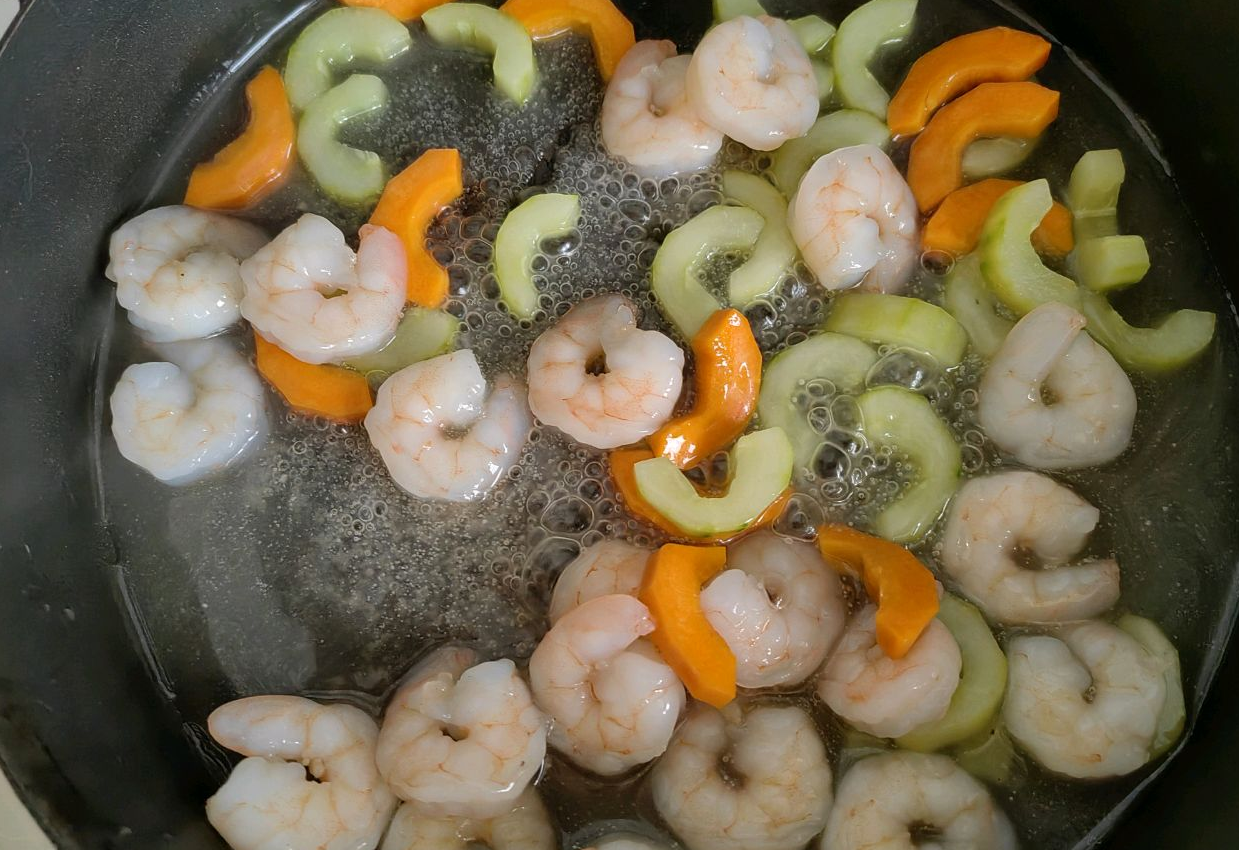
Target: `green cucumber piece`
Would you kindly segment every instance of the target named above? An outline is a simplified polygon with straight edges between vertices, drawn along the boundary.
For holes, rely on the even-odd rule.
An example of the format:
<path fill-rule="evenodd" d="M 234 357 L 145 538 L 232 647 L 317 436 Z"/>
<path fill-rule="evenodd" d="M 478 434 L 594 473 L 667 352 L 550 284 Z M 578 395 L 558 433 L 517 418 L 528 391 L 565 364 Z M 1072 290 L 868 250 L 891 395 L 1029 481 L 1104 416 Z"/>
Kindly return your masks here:
<path fill-rule="evenodd" d="M 307 170 L 324 192 L 342 202 L 353 204 L 363 204 L 378 197 L 386 184 L 387 171 L 378 153 L 356 149 L 341 143 L 337 137 L 342 125 L 387 108 L 389 101 L 388 88 L 377 76 L 354 74 L 338 85 L 313 100 L 302 114 L 298 126 L 297 143 L 298 153 Z"/>
<path fill-rule="evenodd" d="M 779 191 L 766 180 L 758 176 L 735 170 L 728 170 L 722 174 L 722 190 L 726 198 L 758 212 L 763 218 L 765 223 L 754 245 L 750 258 L 731 273 L 729 280 L 729 298 L 732 306 L 740 310 L 776 289 L 784 276 L 797 259 L 798 251 L 787 224 L 787 201 Z"/>
<path fill-rule="evenodd" d="M 758 17 L 766 14 L 765 10 L 758 0 L 714 0 L 713 5 L 715 23 L 720 23 L 741 16 Z"/>
<path fill-rule="evenodd" d="M 1071 173 L 1065 200 L 1073 215 L 1075 240 L 1081 243 L 1089 239 L 1118 234 L 1117 209 L 1120 190 L 1125 178 L 1125 168 L 1121 152 L 1115 149 L 1087 151 L 1078 161 Z"/>
<path fill-rule="evenodd" d="M 502 299 L 514 316 L 524 319 L 531 318 L 537 309 L 538 293 L 533 282 L 532 260 L 540 253 L 542 242 L 548 238 L 566 235 L 576 227 L 580 217 L 580 199 L 578 195 L 548 193 L 531 197 L 509 212 L 503 221 L 496 236 L 494 255 L 496 276 Z"/>
<path fill-rule="evenodd" d="M 875 349 L 856 338 L 830 333 L 823 333 L 789 347 L 771 360 L 764 370 L 757 408 L 758 418 L 763 427 L 780 427 L 792 444 L 797 470 L 804 470 L 810 467 L 824 437 L 809 425 L 808 412 L 794 402 L 795 395 L 809 382 L 815 380 L 829 380 L 841 394 L 855 394 L 864 388 L 866 375 L 879 359 Z"/>
<path fill-rule="evenodd" d="M 962 748 L 954 753 L 956 760 L 962 768 L 974 776 L 990 783 L 1001 786 L 1010 784 L 1015 775 L 1019 757 L 1015 747 L 1004 727 L 997 725 L 975 744 Z"/>
<path fill-rule="evenodd" d="M 911 348 L 929 354 L 941 365 L 948 368 L 958 365 L 962 361 L 969 339 L 964 328 L 951 314 L 939 307 L 921 299 L 887 294 L 855 292 L 837 296 L 824 325 L 824 330 L 857 337 L 870 342 Z"/>
<path fill-rule="evenodd" d="M 904 39 L 910 33 L 917 0 L 870 0 L 845 17 L 833 40 L 833 63 L 836 74 L 836 83 L 844 105 L 867 111 L 885 121 L 890 96 L 873 76 L 868 67 L 878 50 L 884 45 Z"/>
<path fill-rule="evenodd" d="M 722 307 L 717 298 L 708 291 L 697 277 L 700 267 L 710 255 L 721 251 L 752 250 L 767 222 L 759 212 L 745 207 L 715 206 L 704 211 L 669 233 L 658 250 L 651 269 L 651 289 L 663 313 L 686 340 L 691 340 L 709 316 Z"/>
<path fill-rule="evenodd" d="M 1019 186 L 1005 193 L 992 208 L 983 229 L 978 249 L 982 272 L 990 288 L 1001 301 L 1018 315 L 1022 315 L 1047 302 L 1056 301 L 1075 307 L 1079 305 L 1078 288 L 1074 281 L 1046 267 L 1031 242 L 1031 235 L 1053 204 L 1048 182 L 1043 178 Z"/>
<path fill-rule="evenodd" d="M 794 461 L 792 447 L 783 431 L 776 427 L 747 434 L 738 440 L 730 455 L 731 482 L 725 495 L 715 498 L 703 497 L 669 459 L 658 457 L 636 463 L 634 470 L 637 486 L 642 497 L 660 514 L 691 536 L 704 537 L 743 530 L 760 516 L 787 488 L 791 479 Z"/>
<path fill-rule="evenodd" d="M 890 132 L 885 123 L 867 112 L 844 109 L 820 117 L 803 137 L 789 140 L 773 153 L 770 171 L 778 188 L 789 198 L 795 193 L 803 176 L 819 157 L 839 148 L 864 144 L 871 144 L 883 148 L 890 142 Z"/>
<path fill-rule="evenodd" d="M 496 87 L 518 105 L 525 103 L 531 95 L 536 79 L 536 66 L 531 37 L 520 22 L 500 10 L 474 3 L 453 2 L 438 6 L 423 13 L 422 20 L 429 35 L 437 42 L 455 47 L 483 52 L 493 56 L 493 72 Z"/>
<path fill-rule="evenodd" d="M 1136 235 L 1114 235 L 1087 239 L 1077 245 L 1073 254 L 1074 271 L 1080 284 L 1096 292 L 1104 292 L 1122 288 L 1141 281 L 1149 270 L 1151 265 L 1144 239 Z"/>
<path fill-rule="evenodd" d="M 370 66 L 384 66 L 411 48 L 412 38 L 406 26 L 388 12 L 375 8 L 336 8 L 322 14 L 304 29 L 290 48 L 283 77 L 289 102 L 295 109 L 304 110 L 314 100 L 332 88 L 334 75 L 360 63 Z"/>
<path fill-rule="evenodd" d="M 811 60 L 811 64 L 817 85 L 818 90 L 819 106 L 824 107 L 833 100 L 835 79 L 833 67 L 827 62 L 816 58 Z M 785 142 L 783 148 L 787 143 Z"/>
<path fill-rule="evenodd" d="M 1136 615 L 1126 614 L 1117 621 L 1118 627 L 1136 639 L 1161 664 L 1166 687 L 1166 697 L 1158 717 L 1157 730 L 1150 752 L 1150 759 L 1157 758 L 1170 750 L 1183 733 L 1186 720 L 1186 710 L 1178 652 L 1162 630 L 1152 621 Z"/>
<path fill-rule="evenodd" d="M 961 469 L 960 449 L 947 426 L 922 395 L 897 387 L 879 387 L 868 391 L 858 398 L 863 422 L 861 429 L 875 448 L 889 447 L 903 456 L 916 471 L 916 478 L 910 486 L 875 517 L 873 527 L 881 537 L 900 543 L 910 543 L 920 540 L 938 520 L 947 502 L 958 486 Z"/>
<path fill-rule="evenodd" d="M 1041 138 L 1028 139 L 1015 137 L 980 138 L 965 149 L 962 159 L 962 167 L 965 178 L 970 182 L 1007 173 L 1022 164 L 1031 154 Z"/>
<path fill-rule="evenodd" d="M 962 658 L 961 678 L 945 716 L 938 720 L 921 726 L 896 740 L 900 747 L 923 752 L 931 752 L 951 747 L 984 734 L 993 724 L 1004 698 L 1007 679 L 1007 660 L 983 615 L 972 604 L 947 593 L 941 600 L 938 617 L 949 630 L 959 646 Z"/>
<path fill-rule="evenodd" d="M 348 359 L 342 364 L 365 374 L 369 377 L 384 377 L 394 373 L 405 367 L 442 354 L 451 349 L 460 325 L 459 319 L 444 311 L 409 306 L 402 318 L 391 341 L 382 348 L 372 353 Z"/>
<path fill-rule="evenodd" d="M 824 52 L 836 34 L 836 27 L 818 15 L 806 15 L 787 22 L 808 54 L 812 57 Z"/>
<path fill-rule="evenodd" d="M 998 302 L 988 288 L 981 272 L 980 261 L 976 254 L 970 254 L 956 262 L 946 278 L 944 286 L 944 306 L 965 329 L 974 349 L 984 358 L 989 359 L 994 356 L 1015 324 L 997 313 Z"/>
<path fill-rule="evenodd" d="M 1130 326 L 1114 309 L 1102 294 L 1081 291 L 1081 310 L 1087 320 L 1086 330 L 1100 343 L 1127 369 L 1149 373 L 1165 372 L 1183 367 L 1203 353 L 1211 344 L 1216 324 L 1216 315 L 1205 311 L 1182 309 L 1170 313 L 1155 326 L 1148 328 Z"/>

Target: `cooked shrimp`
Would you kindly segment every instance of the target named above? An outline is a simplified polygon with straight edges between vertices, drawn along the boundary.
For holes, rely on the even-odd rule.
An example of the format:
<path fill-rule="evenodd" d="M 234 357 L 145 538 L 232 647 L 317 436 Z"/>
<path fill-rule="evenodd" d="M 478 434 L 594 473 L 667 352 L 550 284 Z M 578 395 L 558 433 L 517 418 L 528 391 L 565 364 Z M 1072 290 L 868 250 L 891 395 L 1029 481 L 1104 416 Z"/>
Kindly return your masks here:
<path fill-rule="evenodd" d="M 825 288 L 835 291 L 859 285 L 863 290 L 890 293 L 903 290 L 917 262 L 919 254 L 917 205 L 910 189 L 888 156 L 879 148 L 870 144 L 839 148 L 819 158 L 802 179 L 789 207 L 789 226 L 805 262 Z"/>
<path fill-rule="evenodd" d="M 242 290 L 239 263 L 265 245 L 267 237 L 259 227 L 230 217 L 185 206 L 168 206 L 148 211 L 125 223 L 111 235 L 106 276 L 117 284 L 117 300 L 128 312 L 130 321 L 154 342 L 189 340 L 210 336 L 235 323 L 241 316 L 239 306 Z"/>
<path fill-rule="evenodd" d="M 1071 469 L 1099 465 L 1113 460 L 1124 451 L 1131 439 L 1138 401 L 1128 376 L 1108 352 L 1083 331 L 1086 318 L 1067 305 L 1051 302 L 1032 310 L 1015 325 L 992 360 L 979 385 L 978 422 L 996 445 L 1024 464 L 1039 469 Z"/>
<path fill-rule="evenodd" d="M 355 707 L 337 704 L 324 705 L 296 696 L 259 696 L 234 701 L 214 710 L 207 723 L 211 734 L 218 743 L 246 757 L 206 805 L 207 819 L 234 850 L 370 850 L 376 848 L 397 801 L 377 772 L 374 760 L 378 728 L 372 719 Z"/>
<path fill-rule="evenodd" d="M 813 544 L 785 540 L 766 530 L 749 536 L 727 549 L 728 569 L 713 579 L 701 593 L 701 607 L 710 623 L 736 655 L 738 685 L 747 688 L 763 688 L 798 684 L 818 669 L 842 631 L 847 619 L 841 581 L 826 565 Z"/>
<path fill-rule="evenodd" d="M 416 497 L 472 502 L 483 497 L 505 476 L 518 459 L 532 426 L 523 387 L 514 379 L 504 374 L 495 379 L 492 392 L 487 396 L 486 383 L 472 351 L 465 349 L 413 364 L 394 374 L 380 386 L 374 406 L 363 420 L 372 444 L 379 451 L 395 483 Z M 455 432 L 468 429 L 463 436 Z"/>
<path fill-rule="evenodd" d="M 634 307 L 625 297 L 615 294 L 598 296 L 576 305 L 532 344 L 528 362 L 530 407 L 537 418 L 585 444 L 606 449 L 634 443 L 654 432 L 669 419 L 682 389 L 684 354 L 671 339 L 658 332 L 638 329 Z"/>
<path fill-rule="evenodd" d="M 821 850 L 912 850 L 916 848 L 958 848 L 962 850 L 1016 850 L 1018 843 L 1011 823 L 995 803 L 985 787 L 946 756 L 894 751 L 865 758 L 851 767 L 840 782 L 828 826 L 820 844 Z M 926 842 L 918 833 L 934 836 Z"/>
<path fill-rule="evenodd" d="M 429 815 L 415 804 L 405 803 L 400 806 L 382 843 L 381 850 L 474 850 L 480 846 L 495 850 L 557 850 L 557 836 L 544 805 L 532 786 L 521 794 L 513 808 L 489 819 L 465 818 Z"/>
<path fill-rule="evenodd" d="M 562 572 L 556 582 L 549 607 L 548 617 L 552 625 L 569 611 L 594 598 L 614 594 L 636 595 L 651 551 L 619 540 L 603 540 L 586 548 Z"/>
<path fill-rule="evenodd" d="M 798 707 L 761 705 L 744 712 L 735 702 L 721 712 L 700 703 L 677 732 L 665 756 L 654 767 L 651 778 L 655 805 L 672 830 L 692 850 L 799 850 L 824 827 L 831 804 L 831 772 L 825 748 L 810 717 Z"/>
<path fill-rule="evenodd" d="M 404 309 L 407 291 L 405 251 L 397 235 L 383 228 L 365 224 L 360 231 L 360 247 L 356 254 L 347 246 L 343 233 L 327 219 L 307 213 L 240 266 L 246 292 L 240 304 L 241 313 L 263 336 L 301 360 L 317 365 L 375 351 L 391 341 Z"/>
<path fill-rule="evenodd" d="M 1067 488 L 1045 476 L 1028 471 L 1011 471 L 971 480 L 962 487 L 953 499 L 939 555 L 944 568 L 992 619 L 1008 623 L 1046 623 L 1086 619 L 1113 607 L 1120 594 L 1119 565 L 1112 559 L 1091 560 L 1071 565 L 1065 563 L 1080 551 L 1099 520 L 1099 511 Z M 1026 553 L 1038 559 L 1040 567 L 1031 569 L 1021 565 L 1020 556 Z"/>
<path fill-rule="evenodd" d="M 876 606 L 869 604 L 856 614 L 828 661 L 818 684 L 818 693 L 828 707 L 855 728 L 879 737 L 890 738 L 898 737 L 923 724 L 940 719 L 945 715 L 960 680 L 962 659 L 959 647 L 951 633 L 941 621 L 932 619 L 904 658 L 892 660 L 876 643 Z"/>
<path fill-rule="evenodd" d="M 203 340 L 161 345 L 157 351 L 170 362 L 150 362 L 132 365 L 125 370 L 111 396 L 112 432 L 122 455 L 167 484 L 185 484 L 231 465 L 258 445 L 267 432 L 264 388 L 253 368 L 223 340 Z"/>
<path fill-rule="evenodd" d="M 1125 631 L 1107 623 L 1091 621 L 1058 629 L 1054 635 L 1023 635 L 1013 638 L 1008 646 L 1009 674 L 1003 717 L 1012 738 L 1049 770 L 1077 778 L 1101 778 L 1123 775 L 1142 767 L 1150 758 L 1160 712 L 1167 695 L 1163 670 L 1157 659 Z"/>
<path fill-rule="evenodd" d="M 692 55 L 686 81 L 688 100 L 700 118 L 715 129 L 755 150 L 768 151 L 780 147 L 785 141 L 804 135 L 817 119 L 820 105 L 816 78 L 809 58 L 792 29 L 784 21 L 764 15 L 758 18 L 739 16 L 715 26 L 704 35 Z"/>
<path fill-rule="evenodd" d="M 662 176 L 704 168 L 713 161 L 721 147 L 723 134 L 702 121 L 688 101 L 684 85 L 691 57 L 677 56 L 674 41 L 642 40 L 630 48 L 618 65 L 606 91 L 601 112 L 601 131 L 604 144 L 611 155 L 625 159 L 639 172 L 653 176 Z"/>
<path fill-rule="evenodd" d="M 628 595 L 609 595 L 592 599 L 567 613 L 547 632 L 530 659 L 529 674 L 535 701 L 554 718 L 549 742 L 579 765 L 601 775 L 615 775 L 660 756 L 666 748 L 685 701 L 684 686 L 648 642 L 640 639 L 655 628 L 647 608 L 638 600 Z"/>

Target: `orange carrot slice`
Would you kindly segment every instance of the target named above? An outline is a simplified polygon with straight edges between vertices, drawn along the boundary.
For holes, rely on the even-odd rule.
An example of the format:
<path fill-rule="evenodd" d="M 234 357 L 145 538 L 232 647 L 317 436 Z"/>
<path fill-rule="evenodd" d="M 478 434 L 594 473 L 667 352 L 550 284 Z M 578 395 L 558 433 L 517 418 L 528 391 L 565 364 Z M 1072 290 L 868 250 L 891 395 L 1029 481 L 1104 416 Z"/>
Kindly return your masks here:
<path fill-rule="evenodd" d="M 344 423 L 360 422 L 373 404 L 367 379 L 360 373 L 340 366 L 307 364 L 255 333 L 256 365 L 259 372 L 281 395 L 294 410 L 309 415 L 319 415 Z"/>
<path fill-rule="evenodd" d="M 449 0 L 340 0 L 345 6 L 370 7 L 382 9 L 403 22 L 408 22 L 420 18 L 423 13 L 431 9 L 451 1 Z"/>
<path fill-rule="evenodd" d="M 971 252 L 977 245 L 986 220 L 993 205 L 1008 191 L 1022 184 L 1021 181 L 991 178 L 959 188 L 946 197 L 925 225 L 922 232 L 922 244 L 925 251 L 943 251 L 959 257 Z M 1070 253 L 1074 245 L 1072 212 L 1056 201 L 1032 235 L 1032 242 L 1041 254 L 1060 257 Z"/>
<path fill-rule="evenodd" d="M 551 38 L 570 30 L 586 29 L 591 39 L 597 64 L 604 81 L 609 81 L 622 57 L 636 43 L 633 25 L 610 0 L 508 0 L 499 9 L 518 19 L 535 40 Z"/>

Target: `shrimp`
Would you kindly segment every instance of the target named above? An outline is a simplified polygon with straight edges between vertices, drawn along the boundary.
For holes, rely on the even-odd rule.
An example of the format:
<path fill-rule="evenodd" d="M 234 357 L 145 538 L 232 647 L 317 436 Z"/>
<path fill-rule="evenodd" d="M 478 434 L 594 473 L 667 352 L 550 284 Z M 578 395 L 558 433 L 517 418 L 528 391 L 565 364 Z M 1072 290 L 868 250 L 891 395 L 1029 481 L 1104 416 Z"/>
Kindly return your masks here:
<path fill-rule="evenodd" d="M 856 729 L 882 738 L 896 738 L 923 724 L 940 719 L 945 715 L 960 680 L 962 659 L 959 647 L 951 633 L 940 620 L 932 619 L 907 654 L 901 660 L 888 657 L 876 642 L 876 605 L 868 604 L 856 615 L 829 659 L 818 684 L 818 693 L 828 707 Z"/>
<path fill-rule="evenodd" d="M 122 455 L 167 484 L 186 484 L 235 463 L 261 443 L 268 430 L 264 387 L 250 364 L 220 339 L 165 344 L 157 350 L 168 362 L 150 362 L 128 366 L 111 395 L 112 432 Z"/>
<path fill-rule="evenodd" d="M 649 642 L 639 639 L 655 629 L 647 608 L 633 597 L 619 594 L 597 597 L 564 614 L 544 637 L 529 660 L 529 674 L 535 701 L 554 718 L 549 743 L 584 768 L 604 776 L 615 775 L 660 756 L 665 750 L 686 699 L 683 685 Z"/>
<path fill-rule="evenodd" d="M 899 292 L 904 288 L 919 258 L 917 205 L 910 189 L 888 156 L 879 148 L 870 144 L 839 148 L 819 158 L 802 179 L 789 207 L 789 227 L 804 259 L 824 287 L 834 291 L 859 285 L 861 289 L 885 293 Z"/>
<path fill-rule="evenodd" d="M 487 398 L 485 381 L 472 350 L 465 349 L 413 364 L 392 375 L 379 388 L 374 406 L 363 420 L 372 444 L 380 453 L 395 483 L 416 497 L 470 502 L 484 497 L 517 462 L 532 426 L 523 386 L 508 375 L 496 377 L 492 391 Z M 452 433 L 467 429 L 467 434 Z"/>
<path fill-rule="evenodd" d="M 383 228 L 367 224 L 360 229 L 360 247 L 356 254 L 347 246 L 343 233 L 327 219 L 308 213 L 240 265 L 245 288 L 239 311 L 261 335 L 304 362 L 315 364 L 335 362 L 377 350 L 392 340 L 405 307 L 407 270 L 404 247 L 396 235 Z"/>
<path fill-rule="evenodd" d="M 562 572 L 556 582 L 550 603 L 548 616 L 552 625 L 569 611 L 590 600 L 604 595 L 619 594 L 636 595 L 651 551 L 619 540 L 603 540 L 586 548 Z"/>
<path fill-rule="evenodd" d="M 1128 774 L 1149 761 L 1167 691 L 1161 663 L 1136 640 L 1116 626 L 1094 620 L 1058 629 L 1054 635 L 1023 635 L 1013 638 L 1008 646 L 1009 674 L 1003 718 L 1014 740 L 1049 770 L 1075 778 L 1104 778 Z"/>
<path fill-rule="evenodd" d="M 557 836 L 545 807 L 532 786 L 521 794 L 514 807 L 492 818 L 484 819 L 429 815 L 415 804 L 405 803 L 398 808 L 380 850 L 472 850 L 480 845 L 493 850 L 557 850 Z"/>
<path fill-rule="evenodd" d="M 637 171 L 650 176 L 662 176 L 705 168 L 714 160 L 722 145 L 723 134 L 702 121 L 688 101 L 685 86 L 690 56 L 676 56 L 676 45 L 671 41 L 642 40 L 630 48 L 618 65 L 606 91 L 601 112 L 601 134 L 608 152 L 629 162 Z"/>
<path fill-rule="evenodd" d="M 837 575 L 827 568 L 814 545 L 785 540 L 766 530 L 749 536 L 727 549 L 728 569 L 713 579 L 701 594 L 701 606 L 710 624 L 724 639 L 737 658 L 737 683 L 744 688 L 761 688 L 799 684 L 818 669 L 842 631 L 847 618 L 841 583 Z"/>
<path fill-rule="evenodd" d="M 1114 606 L 1120 594 L 1119 566 L 1114 559 L 1089 560 L 1069 566 L 1064 563 L 1080 551 L 1099 519 L 1099 511 L 1067 488 L 1045 476 L 1027 471 L 1011 471 L 971 480 L 962 487 L 952 501 L 940 551 L 941 564 L 962 590 L 994 620 L 1009 623 L 1048 623 L 1090 618 Z M 1025 552 L 1035 557 L 1045 565 L 1037 570 L 1023 567 L 1018 557 Z"/>
<path fill-rule="evenodd" d="M 784 21 L 764 15 L 757 18 L 740 16 L 717 25 L 704 34 L 689 62 L 686 83 L 688 102 L 704 122 L 748 147 L 762 152 L 778 149 L 786 140 L 803 136 L 817 119 L 820 106 L 817 82 L 809 57 L 791 28 Z"/>
<path fill-rule="evenodd" d="M 827 829 L 819 846 L 821 850 L 914 850 L 918 848 L 959 848 L 963 850 L 1016 850 L 1019 844 L 1010 821 L 993 800 L 985 787 L 946 756 L 898 751 L 866 757 L 851 767 L 841 780 Z M 924 841 L 923 834 L 930 834 L 934 837 Z"/>
<path fill-rule="evenodd" d="M 266 244 L 267 237 L 257 226 L 223 215 L 183 206 L 170 206 L 150 210 L 126 222 L 112 234 L 109 246 L 110 261 L 104 274 L 117 284 L 117 302 L 128 311 L 129 320 L 152 342 L 168 342 L 202 338 L 218 333 L 239 320 L 242 286 L 239 264 Z"/>
<path fill-rule="evenodd" d="M 824 828 L 831 805 L 832 777 L 826 750 L 810 717 L 798 707 L 765 705 L 744 711 L 734 702 L 722 711 L 699 704 L 677 732 L 666 754 L 652 771 L 652 788 L 656 807 L 676 835 L 692 850 L 798 850 Z"/>
<path fill-rule="evenodd" d="M 234 701 L 214 710 L 207 723 L 216 742 L 247 757 L 236 766 L 227 781 L 206 804 L 207 819 L 234 850 L 373 850 L 377 845 L 392 816 L 397 801 L 376 770 L 374 759 L 378 728 L 372 719 L 355 707 L 340 704 L 324 705 L 296 696 L 258 696 Z"/>
<path fill-rule="evenodd" d="M 447 646 L 431 654 L 410 673 L 387 707 L 377 745 L 376 760 L 379 771 L 399 798 L 418 803 L 423 813 L 485 818 L 496 816 L 511 808 L 544 763 L 548 723 L 510 660 L 505 659 L 478 664 L 472 650 Z"/>
<path fill-rule="evenodd" d="M 978 422 L 996 445 L 1025 465 L 1041 469 L 1074 469 L 1107 463 L 1120 455 L 1130 442 L 1138 403 L 1129 377 L 1107 351 L 1084 332 L 1086 318 L 1068 305 L 1052 302 L 1032 310 L 1015 325 L 992 360 L 979 385 Z"/>
<path fill-rule="evenodd" d="M 607 449 L 634 443 L 654 432 L 670 418 L 682 389 L 684 354 L 672 340 L 659 332 L 638 329 L 635 308 L 625 297 L 613 294 L 598 296 L 576 305 L 533 343 L 528 360 L 529 403 L 535 417 L 589 446 Z"/>

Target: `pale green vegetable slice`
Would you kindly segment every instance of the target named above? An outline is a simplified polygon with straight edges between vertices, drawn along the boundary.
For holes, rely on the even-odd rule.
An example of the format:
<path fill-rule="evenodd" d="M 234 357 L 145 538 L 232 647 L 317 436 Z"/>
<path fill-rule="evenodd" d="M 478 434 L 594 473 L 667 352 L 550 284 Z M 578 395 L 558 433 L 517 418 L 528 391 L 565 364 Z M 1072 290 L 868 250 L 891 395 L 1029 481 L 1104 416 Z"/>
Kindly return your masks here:
<path fill-rule="evenodd" d="M 789 198 L 795 193 L 803 176 L 819 157 L 839 148 L 864 144 L 886 147 L 890 140 L 890 132 L 885 123 L 867 112 L 856 110 L 842 109 L 820 117 L 803 137 L 786 141 L 772 156 L 771 173 L 778 188 Z"/>
<path fill-rule="evenodd" d="M 580 216 L 580 199 L 578 195 L 548 193 L 531 197 L 509 212 L 501 225 L 495 240 L 495 272 L 502 299 L 514 316 L 524 319 L 532 317 L 538 306 L 538 293 L 533 281 L 532 263 L 545 239 L 567 235 L 576 227 Z"/>
<path fill-rule="evenodd" d="M 1031 242 L 1031 235 L 1053 204 L 1048 183 L 1044 178 L 1015 187 L 1003 195 L 993 207 L 984 226 L 978 248 L 982 272 L 990 288 L 1003 303 L 1020 316 L 1045 303 L 1055 301 L 1078 307 L 1079 299 L 1075 282 L 1045 266 Z"/>
<path fill-rule="evenodd" d="M 368 375 L 382 376 L 392 374 L 405 367 L 441 354 L 451 349 L 460 326 L 459 319 L 444 311 L 414 307 L 407 309 L 391 341 L 378 351 L 348 359 L 343 364 Z"/>
<path fill-rule="evenodd" d="M 836 27 L 818 15 L 808 15 L 788 21 L 789 25 L 808 54 L 814 56 L 825 51 L 836 33 Z"/>
<path fill-rule="evenodd" d="M 836 84 L 843 102 L 847 106 L 867 111 L 885 120 L 890 96 L 869 71 L 869 65 L 880 48 L 884 45 L 904 39 L 910 33 L 917 0 L 870 0 L 845 17 L 833 40 L 833 63 L 836 75 Z"/>
<path fill-rule="evenodd" d="M 516 104 L 524 104 L 531 95 L 536 79 L 536 67 L 531 36 L 519 21 L 497 9 L 473 3 L 452 2 L 430 9 L 421 16 L 430 37 L 446 45 L 484 52 L 492 55 L 495 86 Z"/>
<path fill-rule="evenodd" d="M 1075 240 L 1079 242 L 1098 237 L 1118 234 L 1117 209 L 1120 190 L 1125 179 L 1125 168 L 1121 152 L 1115 149 L 1087 151 L 1077 162 L 1070 177 L 1065 200 L 1073 215 Z"/>
<path fill-rule="evenodd" d="M 999 725 L 994 728 L 980 741 L 955 752 L 955 757 L 960 766 L 974 776 L 983 780 L 1000 786 L 1009 784 L 1014 777 L 1019 757 L 1014 745 L 1004 727 Z"/>
<path fill-rule="evenodd" d="M 950 313 L 935 305 L 921 299 L 886 294 L 857 292 L 845 294 L 836 298 L 824 326 L 825 330 L 857 337 L 871 342 L 911 348 L 931 355 L 944 367 L 954 367 L 962 361 L 969 340 L 965 329 Z"/>
<path fill-rule="evenodd" d="M 391 14 L 376 8 L 336 8 L 322 14 L 304 29 L 290 48 L 283 77 L 290 104 L 298 110 L 305 109 L 312 101 L 332 88 L 334 76 L 359 63 L 369 66 L 382 66 L 409 50 L 413 42 L 407 27 Z"/>
<path fill-rule="evenodd" d="M 1091 238 L 1077 244 L 1073 254 L 1074 270 L 1080 284 L 1096 292 L 1105 292 L 1122 288 L 1141 281 L 1149 270 L 1151 265 L 1144 239 L 1137 235 L 1114 235 Z"/>
<path fill-rule="evenodd" d="M 1087 331 L 1099 342 L 1106 347 L 1119 363 L 1129 370 L 1152 373 L 1169 371 L 1183 367 L 1202 354 L 1210 346 L 1216 326 L 1216 315 L 1205 311 L 1183 309 L 1172 312 L 1157 325 L 1149 328 L 1133 327 L 1124 320 L 1101 294 L 1081 291 L 1081 309 L 1087 320 Z"/>
<path fill-rule="evenodd" d="M 965 149 L 962 159 L 962 166 L 965 178 L 970 182 L 1007 173 L 1020 165 L 1031 155 L 1041 137 L 1030 139 L 1014 137 L 980 138 Z"/>
<path fill-rule="evenodd" d="M 713 5 L 715 23 L 720 23 L 741 16 L 758 17 L 767 13 L 758 0 L 714 0 Z"/>
<path fill-rule="evenodd" d="M 312 101 L 302 114 L 298 127 L 297 143 L 298 153 L 307 170 L 324 192 L 345 203 L 360 204 L 376 199 L 386 184 L 386 169 L 378 153 L 356 149 L 341 143 L 337 137 L 342 126 L 361 117 L 386 109 L 389 101 L 388 89 L 376 76 L 355 74 Z"/>
<path fill-rule="evenodd" d="M 835 76 L 833 68 L 829 63 L 816 58 L 811 60 L 811 64 L 817 85 L 819 103 L 823 108 L 832 100 L 834 93 Z M 783 148 L 787 143 L 785 142 Z"/>
<path fill-rule="evenodd" d="M 956 262 L 946 278 L 944 289 L 944 306 L 964 328 L 975 350 L 986 359 L 993 358 L 1015 323 L 997 313 L 998 303 L 987 287 L 981 272 L 979 259 L 976 254 L 970 254 Z"/>
<path fill-rule="evenodd" d="M 729 279 L 729 297 L 732 307 L 741 309 L 773 291 L 796 260 L 798 252 L 787 224 L 787 200 L 774 186 L 759 176 L 735 170 L 727 170 L 722 175 L 722 188 L 725 197 L 759 213 L 764 218 L 764 224 L 748 260 L 732 272 Z"/>
<path fill-rule="evenodd" d="M 1135 639 L 1161 664 L 1166 688 L 1166 697 L 1158 716 L 1157 729 L 1150 752 L 1150 759 L 1156 758 L 1169 751 L 1181 736 L 1186 722 L 1186 710 L 1178 652 L 1160 628 L 1153 621 L 1128 613 L 1119 619 L 1117 626 Z"/>

